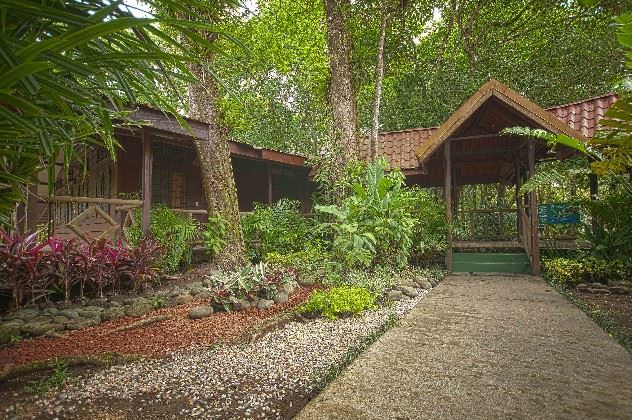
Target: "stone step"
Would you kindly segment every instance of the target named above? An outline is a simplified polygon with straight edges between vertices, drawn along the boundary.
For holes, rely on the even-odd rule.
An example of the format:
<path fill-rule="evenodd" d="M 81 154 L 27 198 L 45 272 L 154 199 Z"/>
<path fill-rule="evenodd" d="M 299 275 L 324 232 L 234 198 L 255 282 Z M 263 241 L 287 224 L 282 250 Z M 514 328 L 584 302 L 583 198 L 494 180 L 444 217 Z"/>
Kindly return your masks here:
<path fill-rule="evenodd" d="M 529 274 L 532 272 L 530 262 L 526 254 L 490 253 L 455 253 L 453 256 L 453 272 L 475 272 Z"/>

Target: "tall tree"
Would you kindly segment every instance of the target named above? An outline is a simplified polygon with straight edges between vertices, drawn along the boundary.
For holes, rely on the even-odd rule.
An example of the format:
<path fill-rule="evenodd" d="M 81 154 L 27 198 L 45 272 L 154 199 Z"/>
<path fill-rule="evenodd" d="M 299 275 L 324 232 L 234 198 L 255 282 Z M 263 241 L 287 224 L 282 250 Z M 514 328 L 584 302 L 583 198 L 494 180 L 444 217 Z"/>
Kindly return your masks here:
<path fill-rule="evenodd" d="M 376 159 L 378 152 L 378 143 L 379 121 L 380 106 L 382 90 L 382 84 L 384 72 L 384 47 L 386 35 L 386 30 L 388 18 L 388 9 L 387 0 L 380 0 L 380 29 L 377 47 L 377 54 L 375 72 L 375 89 L 373 103 L 372 117 L 370 137 L 370 154 L 372 159 Z"/>
<path fill-rule="evenodd" d="M 217 214 L 221 215 L 227 224 L 225 245 L 221 251 L 215 258 L 215 262 L 219 267 L 227 269 L 234 268 L 242 265 L 246 262 L 245 250 L 236 189 L 232 167 L 227 132 L 227 128 L 223 123 L 219 104 L 221 97 L 220 88 L 211 71 L 211 67 L 215 56 L 212 48 L 199 49 L 199 62 L 189 64 L 189 69 L 197 81 L 188 85 L 189 113 L 191 117 L 207 123 L 209 128 L 206 140 L 195 140 L 195 146 L 200 166 L 207 208 L 209 216 Z M 212 45 L 216 45 L 218 41 L 217 34 L 201 33 Z M 214 22 L 218 20 L 215 16 L 209 16 L 208 21 Z"/>
<path fill-rule="evenodd" d="M 329 103 L 331 108 L 336 141 L 341 150 L 341 157 L 340 164 L 344 164 L 354 159 L 358 159 L 359 153 L 356 94 L 353 77 L 352 60 L 353 45 L 351 35 L 347 27 L 346 18 L 351 8 L 351 0 L 325 0 L 328 56 L 330 73 L 329 92 Z"/>

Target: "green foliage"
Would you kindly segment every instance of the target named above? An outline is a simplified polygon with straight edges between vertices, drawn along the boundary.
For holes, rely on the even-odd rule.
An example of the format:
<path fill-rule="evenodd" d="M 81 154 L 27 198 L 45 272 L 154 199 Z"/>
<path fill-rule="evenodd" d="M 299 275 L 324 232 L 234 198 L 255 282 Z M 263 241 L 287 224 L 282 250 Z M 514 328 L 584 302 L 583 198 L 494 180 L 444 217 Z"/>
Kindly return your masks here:
<path fill-rule="evenodd" d="M 164 297 L 159 295 L 155 295 L 151 297 L 150 302 L 151 306 L 156 310 L 162 308 L 166 306 L 166 302 Z"/>
<path fill-rule="evenodd" d="M 221 105 L 233 139 L 255 145 L 313 156 L 320 150 L 330 131 L 327 104 L 328 63 L 324 25 L 324 8 L 322 3 L 310 1 L 264 0 L 258 2 L 258 12 L 249 19 L 237 19 L 225 25 L 226 30 L 233 34 L 248 47 L 247 51 L 233 44 L 226 45 L 226 54 L 218 56 L 216 62 L 218 73 L 234 91 L 235 95 L 225 95 Z"/>
<path fill-rule="evenodd" d="M 365 289 L 373 293 L 377 296 L 382 294 L 387 290 L 395 286 L 399 278 L 396 272 L 391 269 L 383 267 L 377 267 L 373 270 L 359 269 L 354 269 L 350 270 L 343 275 L 326 281 L 325 284 L 350 287 L 361 288 Z"/>
<path fill-rule="evenodd" d="M 174 272 L 184 267 L 190 266 L 192 255 L 192 244 L 199 234 L 199 223 L 188 214 L 176 212 L 169 208 L 163 204 L 157 204 L 152 207 L 150 215 L 150 233 L 162 247 L 163 251 L 161 264 L 162 268 L 165 272 Z M 135 211 L 135 218 L 137 221 L 137 226 L 131 226 L 126 229 L 126 238 L 133 245 L 137 245 L 142 238 L 141 224 L 142 218 L 142 211 L 138 207 Z"/>
<path fill-rule="evenodd" d="M 222 215 L 218 214 L 217 215 L 209 217 L 204 230 L 201 233 L 204 245 L 211 256 L 215 256 L 219 254 L 225 245 L 225 241 L 227 226 L 226 221 Z"/>
<path fill-rule="evenodd" d="M 317 212 L 333 217 L 334 222 L 321 223 L 319 229 L 329 232 L 333 238 L 332 255 L 339 257 L 348 267 L 380 265 L 404 266 L 411 251 L 415 221 L 411 213 L 412 199 L 404 187 L 404 176 L 398 171 L 385 172 L 386 164 L 382 158 L 367 165 L 363 172 L 351 186 L 352 194 L 340 205 L 316 206 Z"/>
<path fill-rule="evenodd" d="M 600 128 L 587 143 L 562 134 L 554 134 L 541 130 L 520 127 L 505 130 L 507 133 L 533 137 L 545 140 L 553 147 L 558 144 L 575 149 L 587 155 L 594 160 L 590 165 L 592 171 L 596 174 L 602 176 L 612 173 L 625 173 L 632 165 L 632 93 L 629 86 L 629 80 L 624 80 L 624 84 L 620 90 L 620 98 L 608 110 L 600 122 Z M 628 60 L 626 66 L 628 70 L 632 70 L 632 13 L 626 13 L 616 18 L 617 38 L 622 47 L 626 48 Z"/>
<path fill-rule="evenodd" d="M 445 208 L 443 203 L 431 196 L 429 192 L 416 186 L 407 189 L 411 199 L 411 214 L 415 220 L 412 236 L 412 251 L 420 256 L 422 260 L 428 261 L 434 253 L 445 251 L 447 248 L 447 236 L 448 226 L 445 214 Z"/>
<path fill-rule="evenodd" d="M 186 83 L 194 80 L 186 65 L 197 59 L 185 45 L 188 41 L 206 48 L 210 42 L 196 35 L 192 29 L 215 31 L 215 26 L 203 21 L 134 17 L 125 3 L 106 0 L 77 0 L 55 1 L 23 0 L 2 3 L 2 31 L 0 72 L 3 76 L 0 86 L 0 224 L 10 224 L 9 213 L 24 196 L 26 187 L 40 170 L 49 169 L 49 193 L 53 190 L 55 166 L 60 156 L 67 165 L 78 146 L 97 144 L 105 146 L 112 155 L 117 144 L 114 135 L 116 127 L 130 124 L 127 110 L 139 103 L 149 104 L 175 114 L 178 108 L 171 103 L 181 97 L 175 87 L 175 81 Z M 196 0 L 147 0 L 148 7 L 174 10 L 180 14 L 188 14 L 192 4 L 203 5 Z"/>
<path fill-rule="evenodd" d="M 340 316 L 346 316 L 357 315 L 361 312 L 368 309 L 372 309 L 376 307 L 376 295 L 368 290 L 361 287 L 354 287 L 340 286 L 324 291 L 320 291 L 313 293 L 308 301 L 299 310 L 304 313 L 317 313 L 325 317 L 333 320 Z"/>
<path fill-rule="evenodd" d="M 587 236 L 593 245 L 590 253 L 596 257 L 610 260 L 619 259 L 623 260 L 628 264 L 632 265 L 632 185 L 630 181 L 621 177 L 619 186 L 598 200 L 588 200 L 586 204 L 596 224 L 594 233 L 591 226 L 586 227 Z"/>
<path fill-rule="evenodd" d="M 41 396 L 45 394 L 50 390 L 63 384 L 67 381 L 70 376 L 69 368 L 67 364 L 57 360 L 55 360 L 48 366 L 53 370 L 49 377 L 44 378 L 30 386 L 26 386 L 26 390 L 36 395 Z"/>
<path fill-rule="evenodd" d="M 283 269 L 295 269 L 300 277 L 308 280 L 303 283 L 326 282 L 327 277 L 334 275 L 338 270 L 337 264 L 332 259 L 331 255 L 327 252 L 319 248 L 313 247 L 307 247 L 305 250 L 286 254 L 282 254 L 274 252 L 266 255 L 266 261 L 270 266 Z"/>
<path fill-rule="evenodd" d="M 310 243 L 312 228 L 314 224 L 313 220 L 300 214 L 300 202 L 295 200 L 283 199 L 270 206 L 256 203 L 254 211 L 242 218 L 242 223 L 247 251 L 252 261 L 260 261 L 269 253 L 277 253 L 286 254 L 302 250 L 306 243 Z"/>
<path fill-rule="evenodd" d="M 293 268 L 281 268 L 268 266 L 268 264 L 261 262 L 261 263 L 230 272 L 225 272 L 208 276 L 207 280 L 211 283 L 210 287 L 212 291 L 213 299 L 216 303 L 222 304 L 227 310 L 231 310 L 234 302 L 240 299 L 252 299 L 256 297 L 271 299 L 279 290 L 280 286 L 287 284 L 295 285 L 299 274 Z"/>
<path fill-rule="evenodd" d="M 523 0 L 456 1 L 391 2 L 392 12 L 386 35 L 386 60 L 380 121 L 382 131 L 439 125 L 490 77 L 499 79 L 544 107 L 582 99 L 611 91 L 622 76 L 621 49 L 615 40 L 612 18 L 625 2 L 601 1 L 596 5 L 580 6 L 577 1 Z M 313 157 L 331 148 L 331 117 L 327 107 L 328 64 L 324 7 L 322 3 L 309 0 L 263 0 L 258 2 L 258 10 L 227 23 L 225 27 L 250 47 L 252 55 L 232 46 L 222 58 L 218 72 L 239 94 L 225 97 L 222 106 L 232 130 L 233 139 L 256 145 L 297 152 Z M 347 26 L 353 39 L 353 79 L 357 87 L 358 110 L 360 131 L 369 130 L 375 82 L 374 74 L 380 14 L 379 1 L 356 1 L 348 3 Z M 577 63 L 581 63 L 582 71 L 577 71 Z"/>
<path fill-rule="evenodd" d="M 562 285 L 575 285 L 581 283 L 592 283 L 596 282 L 606 284 L 612 281 L 625 280 L 632 272 L 622 261 L 616 260 L 605 260 L 592 257 L 579 259 L 559 258 L 543 258 L 542 262 L 545 274 L 549 278 L 551 282 Z"/>

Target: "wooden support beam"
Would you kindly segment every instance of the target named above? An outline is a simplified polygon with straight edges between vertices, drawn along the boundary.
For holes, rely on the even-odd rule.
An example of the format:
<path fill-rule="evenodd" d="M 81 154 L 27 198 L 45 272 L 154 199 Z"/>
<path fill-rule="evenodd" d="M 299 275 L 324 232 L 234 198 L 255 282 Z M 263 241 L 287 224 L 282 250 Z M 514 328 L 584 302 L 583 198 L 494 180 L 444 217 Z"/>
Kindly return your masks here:
<path fill-rule="evenodd" d="M 446 258 L 446 269 L 451 272 L 453 268 L 453 248 L 451 228 L 452 220 L 452 178 L 451 155 L 451 141 L 449 140 L 445 142 L 444 151 L 444 195 L 446 218 L 449 228 L 447 235 L 448 248 Z"/>
<path fill-rule="evenodd" d="M 530 217 L 530 229 L 532 253 L 532 269 L 534 275 L 540 275 L 540 248 L 538 230 L 537 199 L 537 192 L 534 190 L 529 193 Z M 529 178 L 535 175 L 535 148 L 536 144 L 534 139 L 529 139 L 528 158 L 528 164 Z"/>
<path fill-rule="evenodd" d="M 147 128 L 144 128 L 142 132 L 142 156 L 143 166 L 142 189 L 143 206 L 142 209 L 142 231 L 144 235 L 149 234 L 149 226 L 151 206 L 152 196 L 152 177 L 153 155 L 152 138 L 150 132 Z"/>
<path fill-rule="evenodd" d="M 523 229 L 521 221 L 520 213 L 520 209 L 522 206 L 522 198 L 519 192 L 522 186 L 521 168 L 520 163 L 519 155 L 517 154 L 515 158 L 515 178 L 516 182 L 515 187 L 515 200 L 516 204 L 517 224 L 517 230 L 519 238 L 523 233 Z"/>
<path fill-rule="evenodd" d="M 596 175 L 591 173 L 589 176 L 590 200 L 597 200 L 598 196 L 598 179 Z M 596 234 L 598 227 L 598 222 L 593 214 L 591 222 L 593 234 Z"/>
<path fill-rule="evenodd" d="M 268 162 L 268 164 L 266 164 L 267 180 L 267 202 L 269 206 L 271 206 L 273 202 L 273 198 L 272 173 L 271 166 Z"/>

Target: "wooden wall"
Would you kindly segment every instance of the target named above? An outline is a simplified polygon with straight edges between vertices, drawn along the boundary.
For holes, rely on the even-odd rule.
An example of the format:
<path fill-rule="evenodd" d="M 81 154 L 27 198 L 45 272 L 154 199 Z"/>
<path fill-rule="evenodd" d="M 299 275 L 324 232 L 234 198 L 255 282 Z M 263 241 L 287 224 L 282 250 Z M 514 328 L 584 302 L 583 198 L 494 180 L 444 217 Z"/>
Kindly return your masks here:
<path fill-rule="evenodd" d="M 93 149 L 87 153 L 86 173 L 79 161 L 71 166 L 68 180 L 61 170 L 56 181 L 55 195 L 61 195 L 132 199 L 141 199 L 142 165 L 142 147 L 140 139 L 123 135 L 118 137 L 121 147 L 117 152 L 117 161 L 113 162 L 105 150 Z M 287 198 L 301 200 L 303 213 L 311 210 L 310 198 L 313 188 L 308 176 L 308 168 L 296 167 L 232 155 L 232 161 L 240 212 L 252 211 L 256 202 L 265 204 Z M 190 210 L 206 210 L 199 165 L 194 149 L 188 145 L 186 147 L 167 143 L 155 138 L 152 183 L 152 202 L 165 202 L 169 207 Z M 46 214 L 29 224 L 29 229 L 34 229 L 36 222 L 41 223 L 49 218 L 55 219 L 54 235 L 64 237 L 75 236 L 65 224 L 87 208 L 88 204 L 52 204 L 50 217 L 46 211 L 46 203 L 35 203 Z M 89 235 L 96 237 L 110 226 L 97 214 L 84 220 L 81 225 Z M 102 209 L 118 222 L 121 215 L 112 206 L 101 205 Z M 268 189 L 271 180 L 272 190 Z"/>

